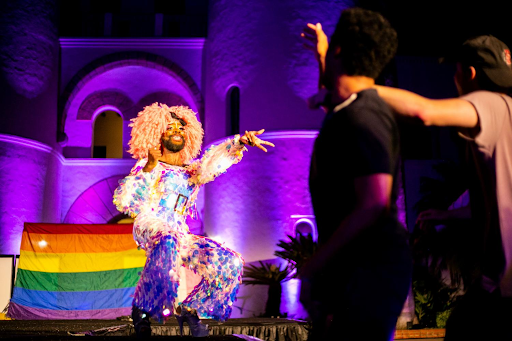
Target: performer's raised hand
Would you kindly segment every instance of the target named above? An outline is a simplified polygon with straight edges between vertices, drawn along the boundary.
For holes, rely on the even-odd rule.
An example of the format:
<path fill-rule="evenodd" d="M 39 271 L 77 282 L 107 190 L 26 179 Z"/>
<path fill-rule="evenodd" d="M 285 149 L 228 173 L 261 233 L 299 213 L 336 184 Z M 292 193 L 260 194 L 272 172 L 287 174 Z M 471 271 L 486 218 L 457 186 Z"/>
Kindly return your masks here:
<path fill-rule="evenodd" d="M 244 144 L 248 144 L 250 146 L 257 147 L 265 152 L 268 150 L 264 147 L 261 145 L 267 145 L 272 147 L 276 146 L 272 143 L 267 141 L 261 140 L 261 139 L 257 137 L 257 135 L 261 135 L 265 130 L 266 129 L 262 129 L 258 131 L 245 131 L 244 135 L 240 137 L 240 142 Z"/>
<path fill-rule="evenodd" d="M 148 172 L 152 171 L 162 157 L 162 155 L 161 151 L 159 147 L 154 148 L 148 149 L 148 160 L 143 170 L 144 172 Z"/>

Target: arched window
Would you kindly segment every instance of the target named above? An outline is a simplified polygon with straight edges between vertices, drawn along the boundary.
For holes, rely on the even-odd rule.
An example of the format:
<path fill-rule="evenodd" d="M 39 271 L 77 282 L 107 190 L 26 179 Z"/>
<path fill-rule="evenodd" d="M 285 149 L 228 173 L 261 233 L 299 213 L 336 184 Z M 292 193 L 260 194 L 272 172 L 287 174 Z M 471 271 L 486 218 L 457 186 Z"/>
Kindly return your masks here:
<path fill-rule="evenodd" d="M 107 110 L 98 115 L 97 116 L 94 123 L 93 148 L 92 153 L 94 158 L 123 158 L 123 153 L 122 137 L 123 133 L 123 121 L 121 116 L 115 111 Z"/>
<path fill-rule="evenodd" d="M 227 93 L 226 103 L 227 107 L 226 114 L 226 126 L 227 124 L 226 131 L 228 136 L 234 135 L 240 133 L 240 89 L 236 86 L 232 86 Z"/>
<path fill-rule="evenodd" d="M 299 218 L 295 222 L 293 226 L 294 231 L 296 236 L 299 235 L 305 235 L 303 236 L 311 235 L 313 240 L 317 242 L 318 234 L 315 222 L 313 218 L 309 216 L 305 216 L 295 215 L 294 218 Z"/>

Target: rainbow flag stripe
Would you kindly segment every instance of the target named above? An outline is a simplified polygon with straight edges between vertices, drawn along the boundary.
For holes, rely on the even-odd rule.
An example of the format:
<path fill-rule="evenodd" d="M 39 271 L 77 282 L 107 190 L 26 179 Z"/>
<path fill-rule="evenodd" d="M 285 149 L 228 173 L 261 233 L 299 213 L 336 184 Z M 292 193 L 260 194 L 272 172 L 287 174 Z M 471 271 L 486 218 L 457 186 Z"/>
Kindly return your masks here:
<path fill-rule="evenodd" d="M 130 315 L 134 290 L 146 260 L 144 251 L 138 249 L 132 237 L 132 224 L 98 224 L 82 225 L 35 223 L 25 223 L 21 244 L 19 262 L 15 286 L 9 306 L 7 316 L 16 319 L 114 319 L 120 316 Z"/>

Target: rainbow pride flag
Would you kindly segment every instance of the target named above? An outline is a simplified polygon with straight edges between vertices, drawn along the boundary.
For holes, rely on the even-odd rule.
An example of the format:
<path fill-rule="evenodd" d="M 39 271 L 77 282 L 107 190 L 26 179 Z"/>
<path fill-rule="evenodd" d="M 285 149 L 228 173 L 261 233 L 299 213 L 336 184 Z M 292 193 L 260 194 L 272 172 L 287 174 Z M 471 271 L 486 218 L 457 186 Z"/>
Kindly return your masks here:
<path fill-rule="evenodd" d="M 85 225 L 34 223 L 25 223 L 22 237 L 19 262 L 14 290 L 8 309 L 7 316 L 16 319 L 112 319 L 131 314 L 132 298 L 139 275 L 143 268 L 146 258 L 143 250 L 138 250 L 132 237 L 132 224 L 89 224 Z"/>

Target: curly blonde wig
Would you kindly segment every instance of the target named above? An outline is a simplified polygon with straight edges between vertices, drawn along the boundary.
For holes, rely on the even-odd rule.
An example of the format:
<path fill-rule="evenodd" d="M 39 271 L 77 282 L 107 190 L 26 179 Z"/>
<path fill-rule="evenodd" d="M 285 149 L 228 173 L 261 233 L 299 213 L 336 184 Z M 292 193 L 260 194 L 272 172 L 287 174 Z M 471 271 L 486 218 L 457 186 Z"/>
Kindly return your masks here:
<path fill-rule="evenodd" d="M 145 107 L 138 113 L 137 117 L 132 119 L 129 125 L 132 129 L 128 152 L 136 159 L 146 158 L 148 154 L 148 149 L 160 147 L 162 134 L 165 132 L 169 124 L 178 120 L 173 118 L 171 113 L 186 122 L 185 128 L 185 147 L 179 152 L 184 164 L 190 163 L 200 152 L 204 133 L 201 123 L 197 120 L 196 113 L 186 106 L 168 106 L 157 102 Z"/>

